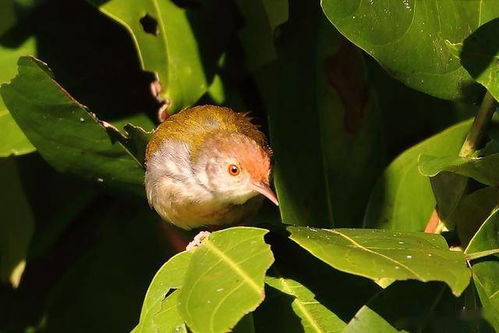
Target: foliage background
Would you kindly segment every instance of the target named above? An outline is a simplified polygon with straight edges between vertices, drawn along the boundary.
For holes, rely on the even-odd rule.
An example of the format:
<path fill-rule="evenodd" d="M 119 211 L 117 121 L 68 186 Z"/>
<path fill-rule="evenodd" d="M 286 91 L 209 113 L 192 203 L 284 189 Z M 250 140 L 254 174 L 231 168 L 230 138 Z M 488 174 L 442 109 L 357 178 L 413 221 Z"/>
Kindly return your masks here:
<path fill-rule="evenodd" d="M 441 156 L 457 155 L 470 123 L 449 127 L 474 116 L 484 92 L 483 83 L 497 99 L 497 82 L 482 76 L 483 70 L 460 66 L 460 46 L 446 41 L 462 41 L 484 22 L 492 22 L 478 38 L 487 38 L 497 25 L 498 7 L 491 1 L 484 1 L 483 14 L 476 12 L 477 0 L 456 9 L 450 1 L 439 2 L 448 21 L 437 22 L 417 11 L 417 25 L 404 36 L 390 35 L 389 31 L 403 31 L 409 14 L 402 11 L 395 22 L 389 18 L 400 10 L 395 1 L 381 1 L 373 14 L 365 7 L 337 6 L 338 1 L 299 1 L 165 1 L 159 4 L 165 16 L 159 27 L 133 19 L 160 9 L 152 6 L 157 2 L 58 0 L 0 0 L 0 83 L 8 82 L 16 75 L 18 56 L 33 55 L 48 64 L 60 85 L 101 119 L 120 127 L 129 122 L 150 130 L 155 126 L 158 110 L 165 100 L 170 114 L 193 104 L 222 104 L 240 111 L 250 111 L 269 136 L 275 155 L 275 183 L 281 203 L 280 211 L 267 205 L 256 219 L 257 224 L 281 221 L 298 226 L 357 228 L 363 227 L 422 232 L 437 203 L 428 178 L 418 173 L 417 160 L 420 153 Z M 136 183 L 124 190 L 120 182 L 128 170 L 104 178 L 89 172 L 85 162 L 80 170 L 55 153 L 50 159 L 45 153 L 58 149 L 42 142 L 37 152 L 16 123 L 0 98 L 0 204 L 0 332 L 128 332 L 138 323 L 144 296 L 156 270 L 178 250 L 172 231 L 150 210 Z M 288 331 L 314 331 L 301 322 L 290 304 L 295 296 L 283 293 L 281 275 L 299 282 L 331 312 L 345 323 L 369 310 L 378 312 L 389 324 L 373 324 L 383 332 L 393 328 L 432 331 L 485 331 L 491 327 L 478 315 L 480 300 L 471 286 L 457 299 L 443 283 L 396 282 L 384 292 L 370 280 L 337 271 L 277 235 L 269 235 L 276 263 L 267 284 L 265 301 L 250 320 L 256 331 L 275 331 L 270 315 L 283 316 Z M 497 203 L 497 184 L 471 183 L 472 193 L 480 189 L 479 226 Z M 160 100 L 151 94 L 149 87 L 155 76 L 164 84 Z M 176 21 L 178 12 L 186 13 L 193 35 L 185 35 L 185 22 Z M 425 3 L 429 13 L 438 5 L 437 0 L 405 3 Z M 442 71 L 453 76 L 432 81 L 431 76 Z M 56 134 L 62 130 L 56 125 L 40 130 Z M 155 30 L 170 38 L 161 44 Z M 449 14 L 466 10 L 467 15 L 457 18 Z M 119 24 L 104 13 L 117 18 L 129 28 Z M 497 299 L 488 309 L 498 311 Z M 499 45 L 492 33 L 490 45 Z M 443 135 L 422 141 L 446 129 Z M 460 29 L 446 28 L 457 22 Z M 363 331 L 351 324 L 346 329 Z M 34 91 L 43 96 L 42 85 Z M 396 29 L 387 28 L 384 24 L 396 24 Z M 494 140 L 494 125 L 488 136 Z M 430 37 L 436 30 L 439 38 Z"/>

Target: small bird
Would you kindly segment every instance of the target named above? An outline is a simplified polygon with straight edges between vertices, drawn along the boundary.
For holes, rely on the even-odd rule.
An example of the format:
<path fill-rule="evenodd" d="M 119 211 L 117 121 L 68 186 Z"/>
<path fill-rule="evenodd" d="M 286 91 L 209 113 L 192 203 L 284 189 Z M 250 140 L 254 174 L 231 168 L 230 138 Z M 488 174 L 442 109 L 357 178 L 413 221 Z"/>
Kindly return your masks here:
<path fill-rule="evenodd" d="M 197 227 L 243 223 L 258 210 L 264 195 L 278 206 L 278 199 L 269 186 L 271 167 L 271 150 L 267 145 L 265 136 L 251 121 L 247 115 L 235 112 L 229 108 L 209 105 L 204 105 L 186 109 L 170 117 L 158 126 L 147 146 L 146 153 L 146 163 L 145 186 L 149 203 L 163 219 L 181 228 L 189 230 Z"/>

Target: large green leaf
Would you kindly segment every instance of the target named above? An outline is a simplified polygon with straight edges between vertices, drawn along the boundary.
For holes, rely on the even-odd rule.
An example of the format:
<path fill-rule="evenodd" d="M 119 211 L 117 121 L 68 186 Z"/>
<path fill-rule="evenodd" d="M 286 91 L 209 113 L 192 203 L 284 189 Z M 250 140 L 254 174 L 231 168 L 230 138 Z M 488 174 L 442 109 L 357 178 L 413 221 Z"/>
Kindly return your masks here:
<path fill-rule="evenodd" d="M 235 227 L 212 233 L 205 239 L 199 247 L 195 248 L 186 274 L 183 286 L 178 297 L 178 309 L 188 325 L 195 332 L 225 332 L 229 330 L 247 313 L 254 310 L 264 300 L 264 281 L 265 273 L 274 260 L 269 246 L 264 242 L 263 237 L 268 231 L 263 229 L 247 227 Z"/>
<path fill-rule="evenodd" d="M 422 231 L 431 215 L 436 204 L 428 178 L 420 174 L 418 170 L 418 156 L 422 153 L 430 153 L 436 155 L 457 155 L 472 122 L 466 121 L 451 127 L 411 148 L 407 150 L 399 156 L 391 163 L 377 182 L 370 198 L 364 221 L 365 226 L 371 228 L 379 228 L 404 231 Z"/>
<path fill-rule="evenodd" d="M 473 277 L 483 308 L 485 317 L 498 332 L 499 328 L 499 282 L 498 278 L 499 274 L 499 254 L 493 256 L 473 263 L 472 267 Z M 499 209 L 496 209 L 487 219 L 472 239 L 464 253 L 468 254 L 495 249 L 499 249 Z"/>
<path fill-rule="evenodd" d="M 365 207 L 368 194 L 380 167 L 381 140 L 379 115 L 374 96 L 370 92 L 362 56 L 357 49 L 345 41 L 324 18 L 317 3 L 308 1 L 290 1 L 290 20 L 281 26 L 276 39 L 277 59 L 256 72 L 257 83 L 268 113 L 271 144 L 274 152 L 275 168 L 274 176 L 277 193 L 279 197 L 282 220 L 288 224 L 324 226 L 351 226 L 358 225 Z"/>
<path fill-rule="evenodd" d="M 494 96 L 496 100 L 499 100 L 499 48 L 496 46 L 499 45 L 499 35 L 497 32 L 499 29 L 499 18 L 496 18 L 491 21 L 486 23 L 480 27 L 464 41 L 460 56 L 462 64 L 472 77 L 484 86 Z"/>
<path fill-rule="evenodd" d="M 159 326 L 169 323 L 177 325 L 179 321 L 172 318 L 179 318 L 182 325 L 183 321 L 178 313 L 171 309 L 172 305 L 176 309 L 177 303 L 178 291 L 173 292 L 176 295 L 170 294 L 166 300 L 165 297 L 171 289 L 178 289 L 182 287 L 183 281 L 191 258 L 192 252 L 181 252 L 168 260 L 158 271 L 151 282 L 145 297 L 140 317 L 139 323 L 135 329 L 135 332 L 155 332 Z"/>
<path fill-rule="evenodd" d="M 19 283 L 25 267 L 28 250 L 34 227 L 34 220 L 31 208 L 26 198 L 19 176 L 15 161 L 9 158 L 1 158 L 0 163 L 0 203 L 0 281 L 5 282 L 10 282 L 13 286 L 17 287 Z"/>
<path fill-rule="evenodd" d="M 382 285 L 391 280 L 402 280 L 413 279 L 421 281 L 442 281 L 448 284 L 456 295 L 460 295 L 469 283 L 470 272 L 466 265 L 464 253 L 455 251 L 450 251 L 444 239 L 440 235 L 412 232 L 395 232 L 387 230 L 365 229 L 317 229 L 301 227 L 288 227 L 291 234 L 290 238 L 315 256 L 339 270 L 373 279 Z"/>
<path fill-rule="evenodd" d="M 340 32 L 371 55 L 385 67 L 390 74 L 410 87 L 441 98 L 450 99 L 457 99 L 469 96 L 472 91 L 473 79 L 462 66 L 459 59 L 447 45 L 451 43 L 462 43 L 467 36 L 481 25 L 499 16 L 499 2 L 475 0 L 464 1 L 444 0 L 428 0 L 424 1 L 414 0 L 395 1 L 391 0 L 369 1 L 346 1 L 322 0 L 322 6 L 326 15 Z"/>
<path fill-rule="evenodd" d="M 494 154 L 482 157 L 473 157 L 467 158 L 455 156 L 435 156 L 423 154 L 419 158 L 419 170 L 424 176 L 433 177 L 442 172 L 445 171 L 456 173 L 460 175 L 472 178 L 486 185 L 497 186 L 499 185 L 499 154 Z"/>
<path fill-rule="evenodd" d="M 12 39 L 16 37 L 11 33 L 4 33 L 1 26 L 11 20 L 15 20 L 13 0 L 2 1 L 1 5 L 8 8 L 0 8 L 0 84 L 4 83 L 11 79 L 15 74 L 16 64 L 17 60 L 20 56 L 33 55 L 36 48 L 35 37 L 28 38 L 15 48 L 11 46 Z M 0 141 L 0 157 L 12 155 L 20 155 L 32 152 L 36 149 L 29 141 L 18 126 L 8 111 L 0 95 L 0 130 L 2 134 L 2 138 Z"/>
<path fill-rule="evenodd" d="M 207 90 L 213 78 L 215 65 L 232 30 L 232 19 L 224 1 L 205 1 L 195 6 L 180 7 L 176 1 L 168 0 L 161 1 L 155 0 L 138 1 L 129 0 L 125 1 L 113 0 L 109 1 L 87 0 L 106 14 L 124 26 L 132 36 L 138 50 L 143 69 L 155 73 L 162 87 L 160 95 L 165 99 L 170 113 L 174 112 L 191 105 L 199 99 Z M 224 20 L 218 19 L 223 14 Z"/>
<path fill-rule="evenodd" d="M 327 308 L 316 300 L 314 294 L 302 284 L 292 279 L 281 277 L 274 277 L 268 276 L 265 283 L 284 293 L 294 297 L 294 299 L 291 304 L 292 309 L 301 320 L 301 324 L 303 328 L 304 332 L 341 332 L 346 324 Z"/>
<path fill-rule="evenodd" d="M 112 144 L 111 140 L 103 127 L 93 114 L 89 113 L 86 107 L 78 103 L 60 86 L 53 80 L 53 75 L 45 64 L 31 57 L 22 57 L 19 61 L 19 74 L 8 84 L 4 84 L 1 88 L 1 93 L 14 118 L 43 157 L 47 161 L 59 171 L 75 174 L 95 182 L 120 186 L 134 192 L 142 194 L 143 170 L 138 162 L 132 158 L 120 144 Z"/>

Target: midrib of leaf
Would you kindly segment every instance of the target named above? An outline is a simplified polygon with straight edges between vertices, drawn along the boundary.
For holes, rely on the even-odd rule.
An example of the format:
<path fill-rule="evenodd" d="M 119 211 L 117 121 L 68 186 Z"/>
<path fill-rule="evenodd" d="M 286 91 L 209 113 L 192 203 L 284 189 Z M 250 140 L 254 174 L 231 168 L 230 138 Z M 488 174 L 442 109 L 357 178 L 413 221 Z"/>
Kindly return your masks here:
<path fill-rule="evenodd" d="M 294 296 L 297 305 L 305 316 L 309 323 L 314 327 L 317 332 L 325 332 L 315 320 L 311 314 L 309 313 L 304 304 L 293 291 L 291 287 L 288 284 L 283 278 L 279 278 L 280 281 L 283 287 L 286 291 L 289 294 Z"/>
<path fill-rule="evenodd" d="M 423 278 L 418 274 L 407 266 L 396 260 L 380 253 L 363 246 L 350 237 L 336 230 L 325 229 L 328 231 L 335 234 L 339 235 L 344 238 L 350 242 L 356 247 L 363 250 L 368 252 L 379 256 L 399 265 L 404 268 L 408 271 L 413 274 L 419 279 L 423 281 L 427 280 Z"/>
<path fill-rule="evenodd" d="M 217 246 L 208 239 L 206 239 L 203 244 L 206 248 L 210 250 L 216 255 L 231 268 L 245 281 L 246 281 L 249 286 L 259 295 L 261 294 L 261 289 L 255 281 L 243 270 L 239 267 L 237 263 L 220 250 Z"/>

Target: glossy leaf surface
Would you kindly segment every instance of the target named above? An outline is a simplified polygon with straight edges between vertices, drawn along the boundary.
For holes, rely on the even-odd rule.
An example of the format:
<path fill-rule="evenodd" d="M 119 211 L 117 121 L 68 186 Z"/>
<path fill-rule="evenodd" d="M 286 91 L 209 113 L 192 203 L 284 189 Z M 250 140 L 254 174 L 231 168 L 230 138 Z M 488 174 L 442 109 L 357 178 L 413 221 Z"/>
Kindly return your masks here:
<path fill-rule="evenodd" d="M 347 229 L 318 229 L 299 227 L 288 227 L 291 234 L 290 238 L 315 256 L 337 269 L 345 272 L 370 278 L 381 283 L 388 280 L 402 280 L 413 279 L 421 281 L 443 281 L 449 285 L 455 295 L 459 295 L 469 284 L 470 272 L 466 265 L 466 261 L 463 252 L 450 251 L 444 239 L 439 235 L 411 232 L 395 232 L 387 230 Z"/>

